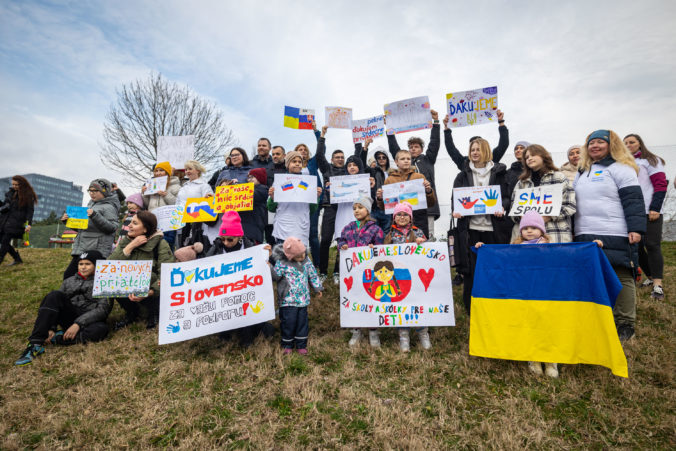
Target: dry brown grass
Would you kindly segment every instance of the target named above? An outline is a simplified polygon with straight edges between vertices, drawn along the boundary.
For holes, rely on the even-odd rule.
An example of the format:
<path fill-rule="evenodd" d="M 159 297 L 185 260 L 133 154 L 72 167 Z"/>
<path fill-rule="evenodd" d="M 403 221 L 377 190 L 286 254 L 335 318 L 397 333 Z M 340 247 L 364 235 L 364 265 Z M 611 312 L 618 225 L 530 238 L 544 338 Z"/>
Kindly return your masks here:
<path fill-rule="evenodd" d="M 315 300 L 311 307 L 310 356 L 281 356 L 276 341 L 261 340 L 247 351 L 212 337 L 159 347 L 155 333 L 147 332 L 141 324 L 113 335 L 103 343 L 65 348 L 51 348 L 28 367 L 12 366 L 24 345 L 42 296 L 60 283 L 60 272 L 69 259 L 65 250 L 22 250 L 26 264 L 17 268 L 0 267 L 0 336 L 3 342 L 0 365 L 0 447 L 5 448 L 124 448 L 173 447 L 189 449 L 396 448 L 432 449 L 447 448 L 676 448 L 674 364 L 675 287 L 676 243 L 664 244 L 668 260 L 666 302 L 655 302 L 641 292 L 637 336 L 625 346 L 630 370 L 629 380 L 612 376 L 608 369 L 592 366 L 562 366 L 560 380 L 531 377 L 523 363 L 468 357 L 466 318 L 457 304 L 458 327 L 433 330 L 433 351 L 421 352 L 414 334 L 411 354 L 400 354 L 394 330 L 383 331 L 383 350 L 374 351 L 365 346 L 353 351 L 347 347 L 348 332 L 339 328 L 336 298 L 333 286 L 322 300 Z M 117 306 L 110 321 L 122 314 Z"/>

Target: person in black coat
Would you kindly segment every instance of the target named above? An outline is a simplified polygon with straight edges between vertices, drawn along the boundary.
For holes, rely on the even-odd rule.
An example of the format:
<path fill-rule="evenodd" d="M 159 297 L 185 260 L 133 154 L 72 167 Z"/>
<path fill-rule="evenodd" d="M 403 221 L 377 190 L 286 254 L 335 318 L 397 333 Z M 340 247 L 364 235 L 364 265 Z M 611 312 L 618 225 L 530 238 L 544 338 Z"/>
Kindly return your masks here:
<path fill-rule="evenodd" d="M 390 168 L 390 163 L 388 155 L 382 147 L 376 148 L 373 155 L 376 161 L 376 166 L 372 168 L 367 163 L 368 147 L 373 142 L 373 138 L 367 138 L 362 146 L 361 142 L 355 143 L 355 155 L 361 159 L 364 169 L 376 181 L 371 190 L 371 198 L 375 199 L 377 190 L 381 188 L 388 176 Z M 372 210 L 371 215 L 385 235 L 389 232 L 392 221 L 392 215 L 387 214 L 374 203 Z"/>
<path fill-rule="evenodd" d="M 264 168 L 256 168 L 249 171 L 247 182 L 254 183 L 253 210 L 247 211 L 240 211 L 239 213 L 245 237 L 257 244 L 263 243 L 265 235 L 265 228 L 267 224 L 267 211 L 266 204 L 268 196 L 267 173 Z"/>
<path fill-rule="evenodd" d="M 4 200 L 0 202 L 0 264 L 4 259 L 5 256 L 8 252 L 14 260 L 10 266 L 19 264 L 23 262 L 17 250 L 12 247 L 11 240 L 15 238 L 22 238 L 24 231 L 29 232 L 31 228 L 34 211 L 34 205 L 38 203 L 37 196 L 29 182 L 23 176 L 17 175 L 12 178 L 11 187 L 6 194 Z"/>

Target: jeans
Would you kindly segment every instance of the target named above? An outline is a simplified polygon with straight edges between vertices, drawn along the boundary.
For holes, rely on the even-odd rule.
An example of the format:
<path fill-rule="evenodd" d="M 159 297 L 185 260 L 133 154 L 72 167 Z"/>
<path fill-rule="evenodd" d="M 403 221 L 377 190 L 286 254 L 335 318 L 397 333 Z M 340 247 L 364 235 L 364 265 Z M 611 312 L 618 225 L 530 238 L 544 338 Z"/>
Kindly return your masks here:
<path fill-rule="evenodd" d="M 306 349 L 309 329 L 307 307 L 298 307 L 288 306 L 286 307 L 280 307 L 279 312 L 281 335 L 281 347 L 286 348 L 293 349 L 295 344 L 296 349 Z"/>

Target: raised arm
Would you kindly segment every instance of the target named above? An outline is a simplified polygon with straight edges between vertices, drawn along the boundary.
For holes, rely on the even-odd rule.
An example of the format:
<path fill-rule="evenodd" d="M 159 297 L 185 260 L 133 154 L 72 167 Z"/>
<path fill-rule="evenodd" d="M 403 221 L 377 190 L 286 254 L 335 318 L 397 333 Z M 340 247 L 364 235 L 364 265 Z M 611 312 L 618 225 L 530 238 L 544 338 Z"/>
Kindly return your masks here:
<path fill-rule="evenodd" d="M 396 159 L 396 155 L 400 148 L 396 139 L 396 136 L 394 132 L 390 133 L 392 134 L 387 133 L 387 136 L 388 146 L 391 156 L 392 154 L 393 159 Z M 385 116 L 385 121 L 386 123 L 387 119 Z"/>
<path fill-rule="evenodd" d="M 367 138 L 365 141 L 364 146 L 362 146 L 361 142 L 357 142 L 354 144 L 355 148 L 355 154 L 354 152 L 355 157 L 361 159 L 364 168 L 368 168 L 367 162 L 368 148 L 370 144 L 373 141 L 372 138 Z"/>
<path fill-rule="evenodd" d="M 440 147 L 440 129 L 438 117 L 438 112 L 434 110 L 431 110 L 431 115 L 434 122 L 431 131 L 430 135 L 430 139 L 428 147 L 426 154 L 427 158 L 433 166 L 436 162 Z"/>
<path fill-rule="evenodd" d="M 505 126 L 504 113 L 498 109 L 497 113 L 499 128 L 498 126 L 499 136 L 499 141 L 497 147 L 493 149 L 493 162 L 498 163 L 506 152 L 509 146 L 509 135 L 507 127 Z"/>
<path fill-rule="evenodd" d="M 331 168 L 326 158 L 326 152 L 325 137 L 328 126 L 324 125 L 322 129 L 320 136 L 317 142 L 317 147 L 315 156 L 319 170 L 323 173 L 327 172 Z"/>
<path fill-rule="evenodd" d="M 448 128 L 449 116 L 450 115 L 446 115 L 443 121 L 444 123 L 444 131 L 445 145 L 447 152 L 451 158 L 458 168 L 458 169 L 462 171 L 465 164 L 466 157 L 462 156 L 459 150 L 455 147 L 452 135 L 452 131 Z"/>

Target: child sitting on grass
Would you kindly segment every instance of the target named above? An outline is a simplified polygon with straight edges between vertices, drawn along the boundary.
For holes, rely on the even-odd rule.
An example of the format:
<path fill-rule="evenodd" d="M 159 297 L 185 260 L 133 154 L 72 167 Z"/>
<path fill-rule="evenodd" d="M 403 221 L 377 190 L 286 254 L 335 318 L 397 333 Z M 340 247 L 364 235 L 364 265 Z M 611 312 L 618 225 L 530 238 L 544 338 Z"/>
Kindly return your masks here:
<path fill-rule="evenodd" d="M 77 343 L 97 342 L 104 339 L 109 331 L 106 320 L 112 308 L 111 300 L 104 298 L 92 298 L 96 260 L 104 260 L 103 254 L 95 250 L 84 252 L 79 256 L 78 273 L 64 280 L 59 290 L 52 291 L 45 296 L 39 308 L 37 317 L 27 347 L 21 354 L 15 365 L 26 365 L 31 363 L 35 357 L 45 352 L 45 344 L 71 345 Z M 57 331 L 57 326 L 61 326 L 62 330 Z"/>
<path fill-rule="evenodd" d="M 284 354 L 290 354 L 295 346 L 298 353 L 307 356 L 308 318 L 307 308 L 310 302 L 310 296 L 309 283 L 318 294 L 318 298 L 322 297 L 323 288 L 315 268 L 307 255 L 306 247 L 300 239 L 293 237 L 289 237 L 280 245 L 274 247 L 272 257 L 275 263 L 272 269 L 272 279 L 277 282 L 281 336 L 281 344 Z"/>

